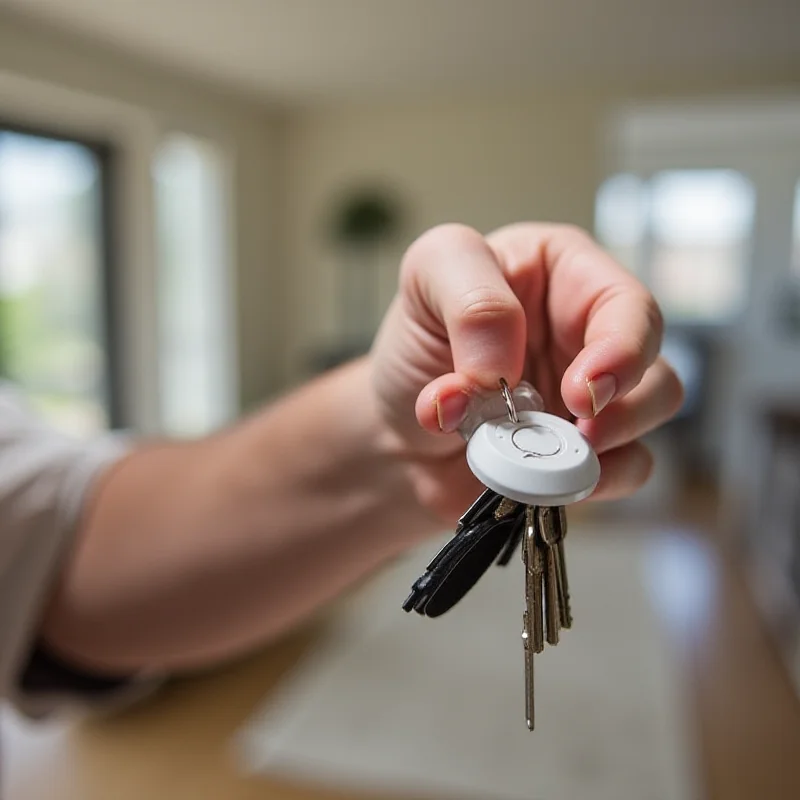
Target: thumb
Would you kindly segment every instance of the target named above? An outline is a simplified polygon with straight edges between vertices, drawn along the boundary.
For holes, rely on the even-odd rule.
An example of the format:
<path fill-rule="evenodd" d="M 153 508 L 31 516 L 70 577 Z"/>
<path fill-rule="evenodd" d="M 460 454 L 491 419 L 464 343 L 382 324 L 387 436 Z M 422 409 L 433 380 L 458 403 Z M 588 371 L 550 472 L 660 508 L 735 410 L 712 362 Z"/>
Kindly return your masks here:
<path fill-rule="evenodd" d="M 401 288 L 409 314 L 430 335 L 448 341 L 453 370 L 481 388 L 495 388 L 501 376 L 516 384 L 521 376 L 525 353 L 525 315 L 521 304 L 509 285 L 494 253 L 479 233 L 461 225 L 445 225 L 431 230 L 415 242 L 408 250 L 401 269 Z"/>

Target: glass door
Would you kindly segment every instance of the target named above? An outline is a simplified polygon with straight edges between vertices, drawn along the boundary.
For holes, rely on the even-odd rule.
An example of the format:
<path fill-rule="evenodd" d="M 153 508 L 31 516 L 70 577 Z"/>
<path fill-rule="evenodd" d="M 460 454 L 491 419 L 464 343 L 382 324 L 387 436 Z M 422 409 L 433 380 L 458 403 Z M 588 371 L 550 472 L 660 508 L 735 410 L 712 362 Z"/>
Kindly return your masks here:
<path fill-rule="evenodd" d="M 84 436 L 120 423 L 112 357 L 111 258 L 109 198 L 111 157 L 108 149 L 98 145 L 0 125 L 0 376 L 19 385 L 46 419 L 67 432 Z"/>

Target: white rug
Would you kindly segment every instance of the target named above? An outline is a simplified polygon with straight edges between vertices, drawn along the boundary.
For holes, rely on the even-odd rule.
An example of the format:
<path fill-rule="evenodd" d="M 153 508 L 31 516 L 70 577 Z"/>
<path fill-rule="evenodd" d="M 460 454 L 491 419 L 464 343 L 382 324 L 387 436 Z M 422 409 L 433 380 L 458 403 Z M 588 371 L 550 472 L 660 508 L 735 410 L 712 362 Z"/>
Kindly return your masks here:
<path fill-rule="evenodd" d="M 399 796 L 485 800 L 687 800 L 698 797 L 688 755 L 680 677 L 644 584 L 646 548 L 634 538 L 576 532 L 568 538 L 567 549 L 575 624 L 556 648 L 547 648 L 536 660 L 536 732 L 528 733 L 524 719 L 521 626 L 523 603 L 523 573 L 519 557 L 506 569 L 493 567 L 463 602 L 438 620 L 405 614 L 400 607 L 408 589 L 439 544 L 410 555 L 360 593 L 337 620 L 328 641 L 290 677 L 283 692 L 259 711 L 242 732 L 237 744 L 247 769 L 310 783 L 320 783 L 356 793 L 374 792 Z"/>

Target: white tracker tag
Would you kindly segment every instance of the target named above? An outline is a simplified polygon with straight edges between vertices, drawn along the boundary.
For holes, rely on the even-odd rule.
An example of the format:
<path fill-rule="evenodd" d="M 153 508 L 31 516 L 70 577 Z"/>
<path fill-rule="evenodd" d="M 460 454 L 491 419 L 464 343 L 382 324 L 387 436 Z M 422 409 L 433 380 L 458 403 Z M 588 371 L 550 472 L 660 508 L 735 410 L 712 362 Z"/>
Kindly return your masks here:
<path fill-rule="evenodd" d="M 592 447 L 577 427 L 564 419 L 541 411 L 521 410 L 516 415 L 516 422 L 504 415 L 485 421 L 474 429 L 467 443 L 467 459 L 470 469 L 484 485 L 503 496 L 528 505 L 541 506 L 563 506 L 577 502 L 591 495 L 598 483 L 600 476 L 600 463 Z"/>

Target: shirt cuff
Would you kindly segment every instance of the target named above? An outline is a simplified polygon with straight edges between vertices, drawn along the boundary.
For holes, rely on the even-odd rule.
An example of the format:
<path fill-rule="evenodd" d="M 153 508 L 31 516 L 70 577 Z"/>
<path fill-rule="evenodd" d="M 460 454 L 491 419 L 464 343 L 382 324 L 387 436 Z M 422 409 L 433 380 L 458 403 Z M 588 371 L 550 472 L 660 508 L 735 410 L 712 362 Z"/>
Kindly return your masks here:
<path fill-rule="evenodd" d="M 162 683 L 163 679 L 155 677 L 101 675 L 69 664 L 50 651 L 44 644 L 40 643 L 35 646 L 19 680 L 18 687 L 19 693 L 14 704 L 29 717 L 40 717 L 69 709 L 81 711 L 106 711 L 117 710 L 137 702 L 154 693 Z"/>

